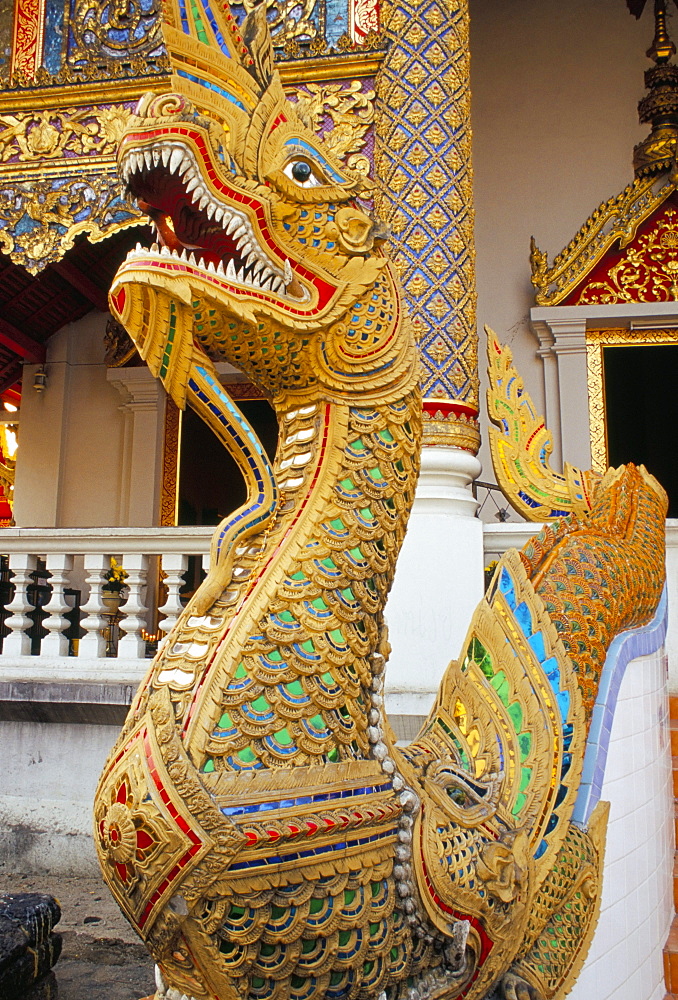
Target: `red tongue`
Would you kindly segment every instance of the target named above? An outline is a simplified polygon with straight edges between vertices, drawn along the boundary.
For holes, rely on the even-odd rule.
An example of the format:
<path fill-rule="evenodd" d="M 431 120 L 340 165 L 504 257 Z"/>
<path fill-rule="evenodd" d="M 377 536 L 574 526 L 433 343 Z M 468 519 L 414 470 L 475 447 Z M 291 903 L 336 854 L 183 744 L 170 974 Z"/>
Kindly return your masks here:
<path fill-rule="evenodd" d="M 166 246 L 171 250 L 175 250 L 180 253 L 183 249 L 187 248 L 177 237 L 174 231 L 171 219 L 167 214 L 155 208 L 144 200 L 138 199 L 138 205 L 141 211 L 148 215 L 155 225 L 158 231 L 162 244 Z"/>

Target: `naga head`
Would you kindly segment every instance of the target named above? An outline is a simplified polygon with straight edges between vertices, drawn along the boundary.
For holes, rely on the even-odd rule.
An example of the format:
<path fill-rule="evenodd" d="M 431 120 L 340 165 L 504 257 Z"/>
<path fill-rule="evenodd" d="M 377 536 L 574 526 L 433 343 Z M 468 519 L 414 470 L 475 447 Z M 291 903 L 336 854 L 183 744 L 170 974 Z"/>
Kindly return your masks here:
<path fill-rule="evenodd" d="M 112 308 L 154 370 L 182 404 L 171 370 L 184 368 L 191 344 L 197 344 L 214 360 L 231 361 L 274 396 L 321 386 L 325 393 L 384 392 L 416 381 L 416 349 L 403 321 L 396 282 L 380 249 L 386 229 L 362 210 L 356 199 L 370 184 L 362 175 L 343 166 L 304 123 L 297 107 L 286 98 L 273 60 L 264 4 L 248 14 L 241 28 L 209 0 L 169 0 L 162 29 L 173 72 L 171 93 L 144 95 L 119 145 L 118 164 L 124 183 L 155 225 L 158 243 L 131 251 L 116 275 L 110 298 Z"/>

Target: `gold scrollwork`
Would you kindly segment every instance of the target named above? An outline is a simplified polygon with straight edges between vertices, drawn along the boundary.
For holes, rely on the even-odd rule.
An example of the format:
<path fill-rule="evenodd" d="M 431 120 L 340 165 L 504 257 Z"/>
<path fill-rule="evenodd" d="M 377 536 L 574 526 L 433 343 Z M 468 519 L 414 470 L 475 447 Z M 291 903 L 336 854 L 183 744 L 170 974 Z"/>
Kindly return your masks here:
<path fill-rule="evenodd" d="M 127 226 L 144 222 L 137 212 L 123 199 L 119 181 L 115 174 L 103 171 L 97 176 L 91 176 L 85 179 L 69 177 L 57 182 L 45 177 L 0 184 L 0 246 L 13 262 L 23 266 L 34 275 L 52 262 L 61 259 L 80 233 L 87 233 L 90 240 L 96 242 Z"/>
<path fill-rule="evenodd" d="M 678 343 L 678 329 L 657 329 L 634 331 L 625 328 L 617 329 L 587 329 L 586 338 L 587 373 L 592 464 L 593 471 L 604 473 L 609 465 L 606 426 L 605 387 L 603 364 L 603 348 L 610 346 L 660 346 Z"/>
<path fill-rule="evenodd" d="M 68 52 L 69 65 L 77 65 L 80 61 L 98 62 L 116 59 L 148 56 L 162 45 L 159 28 L 160 0 L 153 0 L 147 5 L 135 0 L 77 0 L 69 21 L 71 43 Z"/>
<path fill-rule="evenodd" d="M 645 233 L 638 238 L 637 245 L 628 249 L 620 261 L 610 268 L 606 279 L 586 284 L 578 300 L 578 304 L 617 304 L 626 302 L 673 301 L 678 300 L 678 210 L 670 206 L 649 232 Z"/>
<path fill-rule="evenodd" d="M 601 204 L 568 245 L 554 260 L 552 266 L 548 267 L 546 255 L 538 248 L 533 239 L 530 258 L 532 267 L 532 282 L 537 290 L 535 300 L 538 305 L 557 305 L 566 299 L 600 261 L 604 255 L 618 241 L 623 250 L 634 238 L 639 226 L 655 212 L 677 188 L 675 182 L 668 178 L 657 190 L 657 177 L 639 177 L 619 195 Z"/>
<path fill-rule="evenodd" d="M 300 40 L 307 40 L 311 41 L 317 37 L 318 31 L 312 19 L 317 0 L 265 0 L 268 13 L 268 24 L 276 46 L 286 42 Z M 257 4 L 250 0 L 245 0 L 244 7 L 247 13 L 253 10 Z M 323 52 L 326 47 L 323 39 Z"/>
<path fill-rule="evenodd" d="M 114 158 L 116 149 L 130 115 L 128 108 L 116 105 L 108 107 L 71 109 L 64 111 L 53 109 L 36 112 L 0 115 L 0 163 L 17 160 L 21 162 L 52 160 L 70 155 L 106 155 Z"/>
<path fill-rule="evenodd" d="M 365 144 L 367 132 L 374 121 L 375 109 L 374 105 L 375 93 L 371 88 L 363 92 L 361 80 L 353 79 L 346 85 L 342 83 L 309 83 L 303 88 L 293 88 L 287 95 L 297 102 L 297 109 L 307 125 L 324 138 L 325 145 L 337 156 L 342 159 L 349 157 L 348 165 L 367 175 L 370 170 L 370 163 L 366 156 L 359 154 Z M 325 128 L 328 116 L 332 123 L 331 129 Z"/>

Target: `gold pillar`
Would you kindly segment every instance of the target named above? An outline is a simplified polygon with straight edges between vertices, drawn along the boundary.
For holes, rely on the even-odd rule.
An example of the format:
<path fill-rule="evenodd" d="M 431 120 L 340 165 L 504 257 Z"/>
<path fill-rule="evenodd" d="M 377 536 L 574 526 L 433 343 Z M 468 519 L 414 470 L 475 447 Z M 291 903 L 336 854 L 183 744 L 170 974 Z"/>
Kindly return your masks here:
<path fill-rule="evenodd" d="M 384 10 L 384 28 L 389 47 L 377 79 L 376 173 L 380 183 L 376 206 L 378 215 L 392 228 L 391 252 L 404 286 L 406 302 L 417 329 L 421 352 L 425 443 L 451 445 L 477 453 L 480 440 L 477 417 L 479 392 L 476 317 L 475 259 L 471 150 L 468 0 L 391 0 Z"/>

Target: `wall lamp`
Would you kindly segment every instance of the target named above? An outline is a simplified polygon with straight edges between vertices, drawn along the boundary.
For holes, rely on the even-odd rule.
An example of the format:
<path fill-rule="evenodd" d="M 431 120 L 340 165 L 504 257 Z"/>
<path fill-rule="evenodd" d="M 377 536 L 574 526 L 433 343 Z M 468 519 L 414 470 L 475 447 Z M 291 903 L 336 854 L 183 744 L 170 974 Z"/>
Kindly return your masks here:
<path fill-rule="evenodd" d="M 44 391 L 47 385 L 47 375 L 44 364 L 36 372 L 34 376 L 33 387 L 38 393 Z"/>

